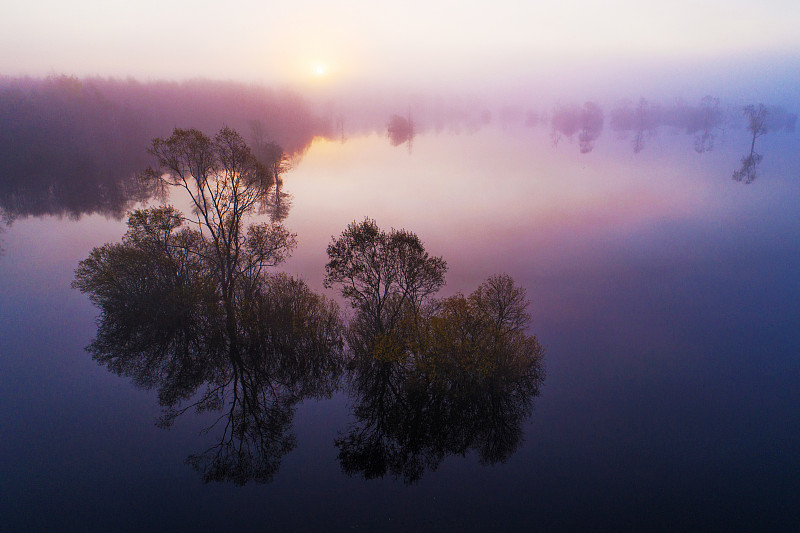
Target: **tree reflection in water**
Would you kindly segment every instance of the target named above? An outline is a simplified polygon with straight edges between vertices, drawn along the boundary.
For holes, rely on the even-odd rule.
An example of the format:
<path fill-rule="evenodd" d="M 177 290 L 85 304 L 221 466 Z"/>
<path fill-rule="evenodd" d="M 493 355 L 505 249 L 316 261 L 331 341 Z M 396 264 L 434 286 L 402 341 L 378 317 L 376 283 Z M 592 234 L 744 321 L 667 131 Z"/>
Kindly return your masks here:
<path fill-rule="evenodd" d="M 491 277 L 469 296 L 458 295 L 438 301 L 431 297 L 444 283 L 445 262 L 441 258 L 429 256 L 416 235 L 405 230 L 381 231 L 371 219 L 351 224 L 328 248 L 327 285 L 338 284 L 356 311 L 346 333 L 349 348 L 348 371 L 355 423 L 335 441 L 343 470 L 350 475 L 359 473 L 369 479 L 391 474 L 409 483 L 418 480 L 427 469 L 435 470 L 446 456 L 475 451 L 484 465 L 506 461 L 521 443 L 523 422 L 529 417 L 544 376 L 542 364 L 543 350 L 536 337 L 525 334 L 530 320 L 525 292 L 507 275 Z"/>
<path fill-rule="evenodd" d="M 96 338 L 88 348 L 93 358 L 118 375 L 129 377 L 140 387 L 157 390 L 163 410 L 159 424 L 165 428 L 186 411 L 220 411 L 219 419 L 203 431 L 217 433 L 216 443 L 205 451 L 189 456 L 187 462 L 202 474 L 204 481 L 268 482 L 279 468 L 281 457 L 296 446 L 291 430 L 294 408 L 302 399 L 327 397 L 336 389 L 342 367 L 341 323 L 337 304 L 311 291 L 304 282 L 282 274 L 261 273 L 247 288 L 247 297 L 236 299 L 236 344 L 229 340 L 230 325 L 213 270 L 196 251 L 201 239 L 199 232 L 181 227 L 180 215 L 169 207 L 132 213 L 124 242 L 97 247 L 79 266 L 74 285 L 89 296 L 101 310 Z"/>
<path fill-rule="evenodd" d="M 336 442 L 343 471 L 351 475 L 359 473 L 368 478 L 383 477 L 388 473 L 409 483 L 420 479 L 426 469 L 435 470 L 446 456 L 474 451 L 484 465 L 507 461 L 522 441 L 524 423 L 530 414 L 544 376 L 541 347 L 535 337 L 524 334 L 524 328 L 509 327 L 494 310 L 482 307 L 481 292 L 493 284 L 511 279 L 502 277 L 491 279 L 468 298 L 460 295 L 433 303 L 425 309 L 416 327 L 410 325 L 392 334 L 368 339 L 360 339 L 349 363 L 350 390 L 355 402 L 353 409 L 356 421 Z"/>
<path fill-rule="evenodd" d="M 77 269 L 74 286 L 87 294 L 100 310 L 96 337 L 88 348 L 94 359 L 116 374 L 128 377 L 139 387 L 157 390 L 162 412 L 158 425 L 166 428 L 187 411 L 220 413 L 202 432 L 216 435 L 211 446 L 186 460 L 206 481 L 269 482 L 278 470 L 283 456 L 296 446 L 292 431 L 295 406 L 305 399 L 329 397 L 338 387 L 346 368 L 356 422 L 335 441 L 344 472 L 374 478 L 390 473 L 412 483 L 428 469 L 434 470 L 447 455 L 476 452 L 484 465 L 506 461 L 522 442 L 523 428 L 543 379 L 542 348 L 535 337 L 525 334 L 530 320 L 525 293 L 509 276 L 493 276 L 468 296 L 458 295 L 438 301 L 430 296 L 444 283 L 445 261 L 428 255 L 416 235 L 406 230 L 383 232 L 369 219 L 348 228 L 351 246 L 329 247 L 329 254 L 341 253 L 340 262 L 329 262 L 327 283 L 338 283 L 354 272 L 366 273 L 360 252 L 368 252 L 385 283 L 371 294 L 369 274 L 350 286 L 363 292 L 347 291 L 357 310 L 348 328 L 343 327 L 337 303 L 311 291 L 304 282 L 282 274 L 264 272 L 239 278 L 231 320 L 230 305 L 222 295 L 215 263 L 203 255 L 205 239 L 198 230 L 184 227 L 182 215 L 169 206 L 132 212 L 123 242 L 95 248 Z"/>
<path fill-rule="evenodd" d="M 746 185 L 751 183 L 758 177 L 758 168 L 763 158 L 761 154 L 755 152 L 755 144 L 757 139 L 767 133 L 767 109 L 762 103 L 757 106 L 749 105 L 743 108 L 744 114 L 748 121 L 747 129 L 752 135 L 751 144 L 749 153 L 741 158 L 741 167 L 733 172 L 732 178 L 737 181 L 743 181 Z"/>

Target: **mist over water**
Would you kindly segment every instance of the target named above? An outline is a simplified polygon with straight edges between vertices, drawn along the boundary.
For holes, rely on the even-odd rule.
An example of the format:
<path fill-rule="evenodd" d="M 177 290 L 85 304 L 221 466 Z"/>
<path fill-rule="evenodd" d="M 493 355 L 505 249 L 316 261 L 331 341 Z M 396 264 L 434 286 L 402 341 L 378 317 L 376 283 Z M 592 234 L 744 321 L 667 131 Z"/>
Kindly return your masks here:
<path fill-rule="evenodd" d="M 374 134 L 386 136 L 391 144 L 412 149 L 415 135 L 470 135 L 487 128 L 500 128 L 508 137 L 530 138 L 532 143 L 542 143 L 540 132 L 546 131 L 554 149 L 590 154 L 597 145 L 627 143 L 635 153 L 682 135 L 698 154 L 709 152 L 749 126 L 744 107 L 763 105 L 766 113 L 759 148 L 794 135 L 799 98 L 785 81 L 762 93 L 752 81 L 738 79 L 732 84 L 709 82 L 708 89 L 687 91 L 693 97 L 671 91 L 670 86 L 638 94 L 618 80 L 612 96 L 601 84 L 594 95 L 588 88 L 562 92 L 506 87 L 488 90 L 469 85 L 439 89 L 378 88 L 375 84 L 341 86 L 331 90 L 274 89 L 231 82 L 194 81 L 181 83 L 52 76 L 44 79 L 0 78 L 0 177 L 0 196 L 6 216 L 60 214 L 74 217 L 97 211 L 118 218 L 135 202 L 151 194 L 139 187 L 134 176 L 151 161 L 145 150 L 153 137 L 167 135 L 175 126 L 213 132 L 226 125 L 241 132 L 251 142 L 258 138 L 276 143 L 298 162 L 316 137 L 340 141 Z M 753 75 L 764 75 L 771 69 L 759 64 Z M 748 143 L 741 141 L 742 158 L 748 157 Z M 649 87 L 644 74 L 637 87 Z M 570 99 L 569 93 L 586 95 Z"/>
<path fill-rule="evenodd" d="M 793 529 L 800 521 L 800 430 L 796 415 L 800 344 L 794 320 L 800 298 L 800 231 L 797 209 L 800 192 L 796 123 L 800 102 L 791 59 L 769 62 L 747 59 L 734 76 L 730 62 L 679 62 L 663 65 L 551 67 L 551 76 L 520 75 L 468 83 L 396 82 L 274 89 L 232 82 L 157 82 L 56 76 L 0 79 L 0 338 L 0 391 L 9 461 L 0 466 L 1 514 L 12 529 L 207 529 L 271 524 L 278 529 L 485 530 Z M 311 374 L 300 351 L 270 370 L 267 380 L 236 375 L 244 390 L 261 391 L 254 412 L 222 411 L 231 428 L 271 430 L 241 440 L 257 452 L 238 456 L 228 433 L 202 432 L 219 419 L 217 411 L 183 413 L 168 430 L 155 427 L 165 384 L 184 385 L 179 370 L 196 370 L 212 384 L 233 372 L 208 347 L 175 343 L 160 365 L 148 366 L 149 349 L 115 372 L 97 364 L 85 347 L 122 355 L 133 344 L 112 342 L 118 334 L 157 342 L 173 323 L 151 322 L 161 308 L 157 300 L 131 324 L 97 323 L 98 308 L 71 286 L 75 269 L 93 248 L 122 240 L 129 210 L 162 201 L 138 177 L 154 160 L 145 150 L 153 138 L 194 126 L 212 136 L 225 124 L 238 130 L 256 153 L 273 142 L 286 152 L 291 163 L 254 219 L 259 222 L 281 221 L 297 236 L 298 246 L 280 270 L 342 305 L 348 318 L 355 312 L 337 291 L 323 287 L 327 246 L 348 224 L 372 216 L 381 228 L 409 229 L 450 266 L 441 297 L 468 295 L 491 275 L 507 274 L 528 293 L 531 328 L 545 350 L 527 385 L 512 372 L 501 387 L 481 385 L 480 373 L 437 382 L 407 369 L 350 365 L 350 388 Z M 188 198 L 174 193 L 167 201 L 190 214 Z M 262 469 L 248 476 L 243 457 Z M 194 365 L 179 366 L 190 353 Z"/>
<path fill-rule="evenodd" d="M 800 106 L 800 4 L 795 0 L 558 2 L 410 0 L 400 3 L 230 0 L 226 3 L 142 0 L 131 2 L 25 0 L 5 3 L 0 18 L 0 372 L 0 531 L 252 531 L 800 531 L 800 303 L 800 155 L 796 120 Z M 219 210 L 194 204 L 180 185 L 185 153 L 202 154 L 191 173 Z M 355 256 L 379 276 L 347 278 Z M 358 300 L 373 286 L 386 288 L 386 300 Z M 239 189 L 248 201 L 227 203 Z M 245 176 L 236 186 L 219 176 Z"/>

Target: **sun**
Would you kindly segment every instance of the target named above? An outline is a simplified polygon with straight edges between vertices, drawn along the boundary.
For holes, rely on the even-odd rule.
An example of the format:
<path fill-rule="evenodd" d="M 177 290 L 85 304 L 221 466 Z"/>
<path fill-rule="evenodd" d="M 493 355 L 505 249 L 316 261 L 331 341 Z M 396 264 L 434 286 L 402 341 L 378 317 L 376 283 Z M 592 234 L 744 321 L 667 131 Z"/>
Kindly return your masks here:
<path fill-rule="evenodd" d="M 326 64 L 320 61 L 312 63 L 312 70 L 313 74 L 317 77 L 322 77 L 326 76 L 328 72 L 328 68 Z"/>

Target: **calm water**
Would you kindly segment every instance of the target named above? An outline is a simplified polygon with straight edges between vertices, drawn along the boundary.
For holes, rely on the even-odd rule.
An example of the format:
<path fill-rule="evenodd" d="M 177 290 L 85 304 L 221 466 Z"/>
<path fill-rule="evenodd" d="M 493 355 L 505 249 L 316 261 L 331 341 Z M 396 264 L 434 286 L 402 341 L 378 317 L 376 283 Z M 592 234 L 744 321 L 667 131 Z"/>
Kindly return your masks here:
<path fill-rule="evenodd" d="M 476 453 L 441 457 L 414 484 L 388 475 L 379 480 L 344 474 L 333 442 L 350 428 L 352 400 L 342 391 L 327 400 L 302 402 L 294 415 L 295 449 L 283 456 L 271 484 L 204 484 L 184 459 L 208 446 L 209 436 L 198 435 L 209 418 L 186 413 L 168 431 L 154 426 L 160 412 L 155 392 L 140 389 L 95 363 L 85 349 L 95 335 L 97 311 L 83 294 L 70 288 L 75 266 L 96 246 L 122 238 L 125 221 L 101 216 L 19 218 L 0 235 L 4 253 L 0 258 L 0 449 L 0 529 L 93 530 L 216 529 L 453 531 L 535 529 L 593 529 L 796 530 L 800 525 L 800 160 L 793 135 L 776 133 L 758 139 L 763 159 L 756 181 L 748 186 L 729 179 L 750 143 L 744 130 L 727 132 L 712 152 L 695 154 L 690 137 L 662 132 L 638 154 L 608 131 L 590 154 L 580 154 L 577 143 L 563 140 L 554 148 L 547 131 L 489 127 L 471 135 L 418 135 L 411 146 L 391 146 L 384 136 L 351 137 L 345 143 L 317 140 L 284 181 L 293 201 L 285 224 L 298 235 L 299 247 L 283 268 L 322 293 L 326 244 L 350 222 L 370 216 L 382 226 L 416 231 L 432 254 L 444 256 L 450 267 L 443 295 L 471 291 L 491 274 L 508 273 L 529 292 L 533 330 L 546 349 L 546 378 L 523 425 L 524 440 L 503 464 L 483 465 Z"/>

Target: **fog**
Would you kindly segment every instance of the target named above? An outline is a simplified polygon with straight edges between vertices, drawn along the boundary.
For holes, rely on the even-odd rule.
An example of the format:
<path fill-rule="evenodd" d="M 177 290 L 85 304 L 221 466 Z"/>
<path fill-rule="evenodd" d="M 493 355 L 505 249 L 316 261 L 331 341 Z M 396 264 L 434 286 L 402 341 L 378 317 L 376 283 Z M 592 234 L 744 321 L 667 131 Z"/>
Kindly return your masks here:
<path fill-rule="evenodd" d="M 11 216 L 54 214 L 76 217 L 93 212 L 120 218 L 132 202 L 148 196 L 151 192 L 140 189 L 134 176 L 152 162 L 146 151 L 153 137 L 169 135 L 174 128 L 197 128 L 212 134 L 227 124 L 251 139 L 257 125 L 262 139 L 277 142 L 288 154 L 300 154 L 316 135 L 325 134 L 327 126 L 312 113 L 309 103 L 294 93 L 235 83 L 205 81 L 140 83 L 134 80 L 80 79 L 70 76 L 54 76 L 43 79 L 3 78 L 0 82 L 0 206 Z"/>
<path fill-rule="evenodd" d="M 141 82 L 134 79 L 94 78 L 55 75 L 44 78 L 8 77 L 0 79 L 0 202 L 6 218 L 47 214 L 74 217 L 95 212 L 119 218 L 133 203 L 148 197 L 152 191 L 143 190 L 135 178 L 151 161 L 146 150 L 154 137 L 169 135 L 173 128 L 197 128 L 211 135 L 226 125 L 238 130 L 250 142 L 275 141 L 297 164 L 316 137 L 342 142 L 367 135 L 387 136 L 387 143 L 413 151 L 413 138 L 418 135 L 470 135 L 484 128 L 498 128 L 512 136 L 531 136 L 531 142 L 550 142 L 555 149 L 588 157 L 599 143 L 627 144 L 635 155 L 668 136 L 684 136 L 687 153 L 713 151 L 726 132 L 748 129 L 745 106 L 765 106 L 764 135 L 790 137 L 794 132 L 799 101 L 788 88 L 782 95 L 773 91 L 763 95 L 749 89 L 680 94 L 668 90 L 644 92 L 620 88 L 614 96 L 606 94 L 591 95 L 591 87 L 583 87 L 584 98 L 548 95 L 506 87 L 492 93 L 468 87 L 446 90 L 381 89 L 376 85 L 341 87 L 334 91 L 305 90 L 209 80 Z M 748 153 L 743 143 L 743 173 L 755 179 L 761 141 Z"/>

